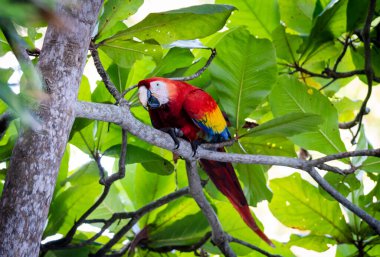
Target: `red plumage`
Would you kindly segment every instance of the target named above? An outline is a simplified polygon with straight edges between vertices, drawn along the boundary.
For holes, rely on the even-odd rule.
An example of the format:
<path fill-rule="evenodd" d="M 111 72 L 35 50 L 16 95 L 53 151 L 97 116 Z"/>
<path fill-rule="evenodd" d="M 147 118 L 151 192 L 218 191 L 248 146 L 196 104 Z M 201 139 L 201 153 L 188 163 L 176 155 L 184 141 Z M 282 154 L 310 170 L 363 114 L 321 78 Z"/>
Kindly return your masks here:
<path fill-rule="evenodd" d="M 204 142 L 221 142 L 229 139 L 230 135 L 228 131 L 226 122 L 223 115 L 214 99 L 204 91 L 198 88 L 184 82 L 171 80 L 163 78 L 151 78 L 139 82 L 139 97 L 141 102 L 148 108 L 152 124 L 155 128 L 160 129 L 176 128 L 180 130 L 183 138 L 191 142 L 197 141 Z M 274 245 L 263 232 L 259 229 L 252 216 L 247 202 L 235 172 L 231 163 L 220 162 L 211 160 L 201 159 L 200 162 L 203 168 L 216 186 L 229 200 L 248 226 L 267 243 L 272 246 Z M 219 148 L 218 151 L 225 152 L 224 148 Z"/>

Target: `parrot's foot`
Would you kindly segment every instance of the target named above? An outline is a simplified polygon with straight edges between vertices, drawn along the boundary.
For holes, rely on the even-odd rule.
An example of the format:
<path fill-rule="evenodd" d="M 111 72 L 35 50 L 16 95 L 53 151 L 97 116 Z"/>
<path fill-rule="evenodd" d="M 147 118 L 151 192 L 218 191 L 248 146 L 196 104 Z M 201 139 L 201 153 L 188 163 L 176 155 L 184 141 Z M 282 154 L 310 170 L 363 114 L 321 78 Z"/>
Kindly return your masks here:
<path fill-rule="evenodd" d="M 196 153 L 197 149 L 199 145 L 201 145 L 200 141 L 196 140 L 191 142 L 191 145 L 193 152 L 192 158 L 193 157 L 197 154 Z"/>
<path fill-rule="evenodd" d="M 178 149 L 180 144 L 178 137 L 184 136 L 181 130 L 177 128 L 163 128 L 160 130 L 169 134 L 173 140 L 175 144 L 175 148 L 173 149 Z"/>

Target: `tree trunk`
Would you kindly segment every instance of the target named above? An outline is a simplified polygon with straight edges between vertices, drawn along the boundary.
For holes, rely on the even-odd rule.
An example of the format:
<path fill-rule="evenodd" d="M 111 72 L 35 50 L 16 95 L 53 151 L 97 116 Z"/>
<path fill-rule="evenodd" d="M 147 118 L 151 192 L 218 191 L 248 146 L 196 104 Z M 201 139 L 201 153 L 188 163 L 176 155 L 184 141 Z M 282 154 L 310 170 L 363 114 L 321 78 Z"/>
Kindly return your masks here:
<path fill-rule="evenodd" d="M 28 130 L 19 138 L 14 148 L 0 203 L 0 257 L 31 257 L 38 256 L 40 243 L 55 185 L 60 163 L 74 119 L 74 110 L 78 89 L 85 63 L 90 40 L 102 1 L 98 0 L 68 1 L 59 1 L 57 12 L 62 22 L 61 26 L 55 25 L 50 25 L 47 30 L 39 62 L 39 66 L 43 79 L 46 83 L 46 91 L 49 98 L 41 104 L 38 114 L 41 120 L 43 129 L 38 132 Z"/>

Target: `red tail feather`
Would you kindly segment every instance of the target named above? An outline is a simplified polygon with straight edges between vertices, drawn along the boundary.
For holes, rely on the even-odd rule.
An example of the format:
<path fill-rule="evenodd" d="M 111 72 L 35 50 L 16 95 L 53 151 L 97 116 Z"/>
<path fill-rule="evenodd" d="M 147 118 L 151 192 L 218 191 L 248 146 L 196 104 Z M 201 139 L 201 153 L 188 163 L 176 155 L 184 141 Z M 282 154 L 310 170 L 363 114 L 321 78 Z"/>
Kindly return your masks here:
<path fill-rule="evenodd" d="M 263 233 L 257 225 L 252 216 L 247 202 L 237 177 L 231 163 L 226 163 L 209 160 L 201 159 L 200 162 L 202 166 L 218 189 L 220 191 L 227 197 L 234 207 L 239 213 L 246 224 L 261 238 L 272 247 L 274 246 L 270 239 Z M 224 148 L 219 148 L 218 151 L 223 152 L 225 151 Z"/>

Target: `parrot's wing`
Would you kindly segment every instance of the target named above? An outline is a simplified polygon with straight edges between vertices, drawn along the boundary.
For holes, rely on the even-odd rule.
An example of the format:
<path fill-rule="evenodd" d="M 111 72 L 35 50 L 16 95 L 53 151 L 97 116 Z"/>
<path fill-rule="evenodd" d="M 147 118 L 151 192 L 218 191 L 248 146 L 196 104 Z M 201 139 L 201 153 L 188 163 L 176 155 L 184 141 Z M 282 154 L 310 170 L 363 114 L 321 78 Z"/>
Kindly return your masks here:
<path fill-rule="evenodd" d="M 201 89 L 196 89 L 188 94 L 184 102 L 183 107 L 185 111 L 188 115 L 199 128 L 204 132 L 205 136 L 205 140 L 209 142 L 219 142 L 228 140 L 230 137 L 226 122 L 221 111 L 213 98 Z"/>

